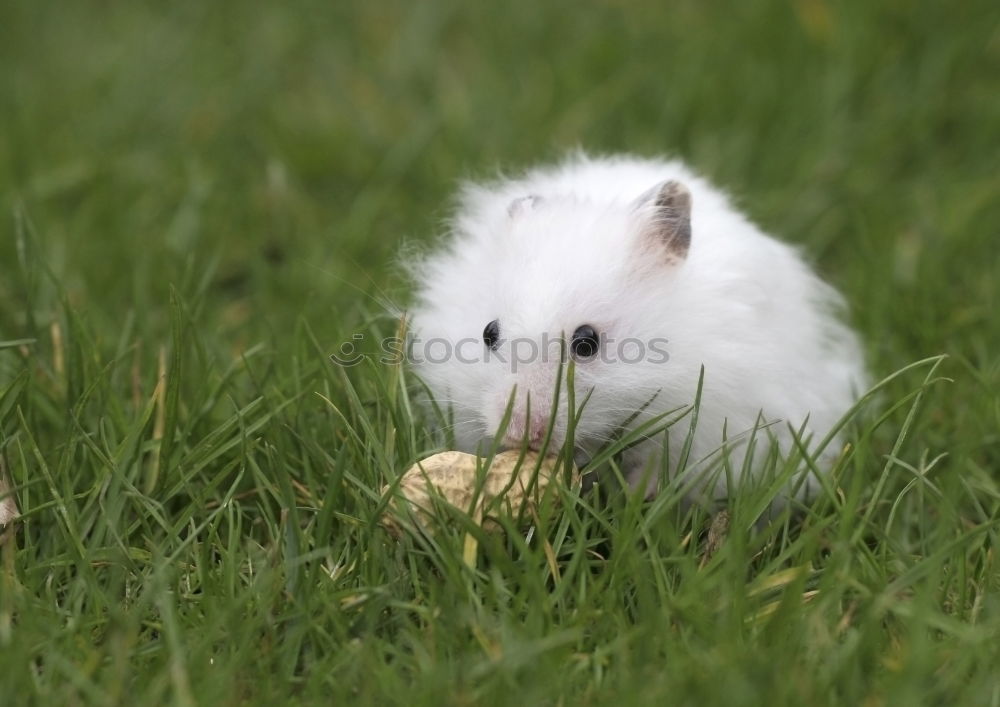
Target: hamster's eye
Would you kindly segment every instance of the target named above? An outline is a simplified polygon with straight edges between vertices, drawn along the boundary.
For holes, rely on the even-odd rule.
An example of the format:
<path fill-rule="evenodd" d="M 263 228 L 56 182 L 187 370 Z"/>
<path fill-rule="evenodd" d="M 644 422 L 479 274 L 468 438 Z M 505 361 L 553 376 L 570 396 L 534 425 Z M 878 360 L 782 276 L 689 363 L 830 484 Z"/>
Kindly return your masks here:
<path fill-rule="evenodd" d="M 570 347 L 573 355 L 578 358 L 585 359 L 593 357 L 598 353 L 600 344 L 599 335 L 591 325 L 582 325 L 576 329 L 571 340 Z"/>
<path fill-rule="evenodd" d="M 490 349 L 495 350 L 499 342 L 500 337 L 499 320 L 493 320 L 485 326 L 483 333 L 483 341 Z"/>

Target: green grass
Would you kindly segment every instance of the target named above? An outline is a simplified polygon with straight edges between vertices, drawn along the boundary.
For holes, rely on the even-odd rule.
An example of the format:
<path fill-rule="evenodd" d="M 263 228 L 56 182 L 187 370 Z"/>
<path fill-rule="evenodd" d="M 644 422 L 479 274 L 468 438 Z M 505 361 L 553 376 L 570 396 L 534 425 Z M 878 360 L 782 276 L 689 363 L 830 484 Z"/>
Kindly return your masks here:
<path fill-rule="evenodd" d="M 604 3 L 282 3 L 253 9 L 234 3 L 53 3 L 12 0 L 0 13 L 0 450 L 22 514 L 0 547 L 0 704 L 837 704 L 1000 704 L 1000 297 L 1000 89 L 1000 13 L 994 0 L 916 2 Z M 645 505 L 612 493 L 607 506 L 586 495 L 540 523 L 533 537 L 481 538 L 473 567 L 464 562 L 465 534 L 459 527 L 430 541 L 393 541 L 377 525 L 377 489 L 444 442 L 414 402 L 419 387 L 403 370 L 375 364 L 340 370 L 326 359 L 351 333 L 388 334 L 396 327 L 379 305 L 407 299 L 393 259 L 405 241 L 427 242 L 437 233 L 456 179 L 553 158 L 578 145 L 594 150 L 678 154 L 732 192 L 759 224 L 802 247 L 849 299 L 877 378 L 893 377 L 852 430 L 853 447 L 823 496 L 795 517 L 757 528 L 753 516 L 773 494 L 767 487 L 745 487 L 730 501 L 731 529 L 710 559 L 703 552 L 710 514 L 681 509 L 674 494 Z"/>

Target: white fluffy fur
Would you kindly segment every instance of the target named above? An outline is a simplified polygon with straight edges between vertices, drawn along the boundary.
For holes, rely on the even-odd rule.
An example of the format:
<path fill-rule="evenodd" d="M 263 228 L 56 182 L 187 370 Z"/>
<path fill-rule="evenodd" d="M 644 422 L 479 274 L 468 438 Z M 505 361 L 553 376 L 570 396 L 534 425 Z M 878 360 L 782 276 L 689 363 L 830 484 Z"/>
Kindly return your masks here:
<path fill-rule="evenodd" d="M 484 437 L 495 435 L 515 384 L 518 390 L 509 437 L 521 437 L 531 425 L 525 403 L 530 394 L 531 417 L 549 417 L 559 363 L 558 354 L 511 370 L 510 362 L 484 361 L 483 328 L 498 318 L 503 339 L 569 336 L 584 323 L 613 340 L 666 338 L 667 363 L 582 361 L 576 367 L 576 399 L 581 402 L 593 388 L 576 433 L 578 447 L 598 447 L 620 423 L 653 398 L 644 417 L 692 404 L 703 365 L 704 387 L 690 461 L 713 459 L 725 436 L 731 440 L 753 429 L 761 414 L 784 453 L 792 447 L 789 426 L 799 429 L 807 418 L 813 441 L 821 439 L 848 409 L 866 380 L 857 337 L 836 316 L 842 302 L 836 292 L 818 279 L 792 248 L 765 235 L 732 206 L 726 196 L 679 162 L 620 157 L 595 159 L 578 155 L 559 165 L 532 170 L 520 178 L 481 185 L 469 184 L 462 190 L 447 244 L 414 267 L 419 285 L 410 331 L 422 341 L 437 337 L 454 343 L 465 340 L 462 360 L 417 364 L 417 370 L 443 408 L 451 407 L 458 444 L 471 452 Z M 637 198 L 668 178 L 681 182 L 691 192 L 691 243 L 686 259 L 673 263 L 649 244 L 649 212 L 635 206 Z M 633 482 L 664 452 L 662 435 L 635 448 L 626 461 Z M 689 429 L 686 419 L 668 431 L 671 470 Z M 566 430 L 566 397 L 561 395 L 553 441 L 560 445 Z M 768 433 L 757 433 L 757 446 L 766 447 Z M 511 354 L 508 342 L 498 352 Z"/>

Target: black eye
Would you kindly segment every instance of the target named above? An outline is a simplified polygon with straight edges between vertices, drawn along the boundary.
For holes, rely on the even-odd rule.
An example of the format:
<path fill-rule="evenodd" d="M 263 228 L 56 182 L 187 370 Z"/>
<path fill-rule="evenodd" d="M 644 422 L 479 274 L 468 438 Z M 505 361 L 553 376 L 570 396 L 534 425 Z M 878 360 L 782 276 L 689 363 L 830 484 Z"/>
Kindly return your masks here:
<path fill-rule="evenodd" d="M 490 349 L 495 350 L 499 342 L 500 335 L 499 322 L 498 320 L 493 320 L 485 326 L 483 333 L 483 341 Z"/>
<path fill-rule="evenodd" d="M 573 335 L 570 346 L 573 355 L 577 358 L 585 359 L 590 358 L 597 354 L 599 350 L 600 342 L 599 336 L 592 326 L 588 325 L 582 325 L 576 329 Z"/>

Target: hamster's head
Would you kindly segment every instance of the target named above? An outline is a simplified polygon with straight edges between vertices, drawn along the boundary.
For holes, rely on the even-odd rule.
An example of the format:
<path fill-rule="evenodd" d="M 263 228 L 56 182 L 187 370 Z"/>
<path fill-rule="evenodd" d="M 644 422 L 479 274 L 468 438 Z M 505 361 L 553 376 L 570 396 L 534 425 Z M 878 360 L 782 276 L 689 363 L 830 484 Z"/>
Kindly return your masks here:
<path fill-rule="evenodd" d="M 691 196 L 677 181 L 665 181 L 633 200 L 599 201 L 558 194 L 472 194 L 454 222 L 451 245 L 416 268 L 421 284 L 411 322 L 411 357 L 440 409 L 451 410 L 453 430 L 460 446 L 473 449 L 484 438 L 499 436 L 507 446 L 541 446 L 551 426 L 550 450 L 565 443 L 569 427 L 568 362 L 573 361 L 574 437 L 576 446 L 591 451 L 606 441 L 621 425 L 641 411 L 665 410 L 665 403 L 654 404 L 665 378 L 670 348 L 662 317 L 666 301 L 682 272 L 691 241 Z"/>

